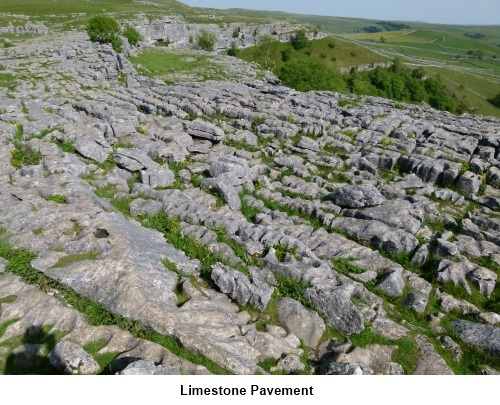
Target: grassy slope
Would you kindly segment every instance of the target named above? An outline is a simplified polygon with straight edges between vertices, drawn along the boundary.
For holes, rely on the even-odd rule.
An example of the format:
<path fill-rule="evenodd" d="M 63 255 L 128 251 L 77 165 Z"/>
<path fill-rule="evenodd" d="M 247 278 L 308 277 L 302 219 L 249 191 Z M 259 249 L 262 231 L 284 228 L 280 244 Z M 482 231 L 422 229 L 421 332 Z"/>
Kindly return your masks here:
<path fill-rule="evenodd" d="M 5 13 L 21 14 L 32 16 L 44 16 L 56 14 L 84 13 L 89 14 L 98 14 L 104 11 L 113 13 L 151 11 L 175 11 L 181 13 L 192 13 L 192 9 L 183 3 L 175 0 L 154 0 L 147 4 L 142 4 L 129 0 L 90 0 L 88 1 L 76 0 L 2 0 L 0 6 L 0 12 Z"/>
<path fill-rule="evenodd" d="M 321 59 L 325 61 L 327 65 L 338 68 L 356 66 L 390 61 L 390 59 L 383 57 L 355 44 L 347 43 L 338 39 L 330 38 L 325 38 L 320 40 L 310 41 L 310 47 L 297 51 L 293 51 L 293 60 L 312 59 Z M 275 43 L 273 49 L 269 56 L 278 68 L 282 63 L 281 51 L 291 48 L 290 43 Z M 259 60 L 259 50 L 255 47 L 240 50 L 239 56 L 243 59 L 252 62 Z"/>

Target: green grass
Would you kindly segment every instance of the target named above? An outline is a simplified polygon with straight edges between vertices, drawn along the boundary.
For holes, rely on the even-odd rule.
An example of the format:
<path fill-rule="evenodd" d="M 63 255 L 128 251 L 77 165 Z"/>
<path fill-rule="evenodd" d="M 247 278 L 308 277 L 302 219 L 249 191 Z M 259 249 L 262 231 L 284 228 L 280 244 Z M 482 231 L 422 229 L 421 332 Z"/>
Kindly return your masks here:
<path fill-rule="evenodd" d="M 458 27 L 450 26 L 429 26 L 423 29 L 418 29 L 409 35 L 403 35 L 397 32 L 383 34 L 387 41 L 383 45 L 379 40 L 380 34 L 359 34 L 348 36 L 349 40 L 366 46 L 389 57 L 397 56 L 413 66 L 419 65 L 425 68 L 429 75 L 439 75 L 442 81 L 461 103 L 467 107 L 470 112 L 485 115 L 500 116 L 500 109 L 493 106 L 486 100 L 496 95 L 500 82 L 500 52 L 499 48 L 486 40 L 471 39 L 464 36 L 464 30 Z M 483 60 L 474 59 L 469 53 L 478 51 L 483 52 Z M 492 30 L 487 35 L 490 39 L 499 33 L 498 27 L 495 34 Z M 474 31 L 480 31 L 482 27 L 474 27 Z"/>
<path fill-rule="evenodd" d="M 201 263 L 201 274 L 205 281 L 211 283 L 210 276 L 212 272 L 211 266 L 219 262 L 242 272 L 247 273 L 244 267 L 232 265 L 222 254 L 216 252 L 212 252 L 209 248 L 192 237 L 188 236 L 183 236 L 181 231 L 180 220 L 176 217 L 169 217 L 165 212 L 160 212 L 152 216 L 145 216 L 138 218 L 141 224 L 146 227 L 154 229 L 164 234 L 165 239 L 177 249 L 181 250 L 189 257 L 193 259 L 198 259 Z"/>
<path fill-rule="evenodd" d="M 302 292 L 310 286 L 307 283 L 300 280 L 290 278 L 279 274 L 275 274 L 276 283 L 274 297 L 285 297 L 292 298 L 301 303 L 305 307 L 309 309 L 315 309 L 313 305 L 302 296 Z"/>
<path fill-rule="evenodd" d="M 108 340 L 104 339 L 102 339 L 95 341 L 91 342 L 83 346 L 83 349 L 88 353 L 96 360 L 100 367 L 98 374 L 111 374 L 112 372 L 109 368 L 105 368 L 121 353 L 118 351 L 112 352 L 98 353 L 102 348 L 106 346 Z"/>
<path fill-rule="evenodd" d="M 282 52 L 288 50 L 291 52 L 291 61 L 314 59 L 319 59 L 324 61 L 328 66 L 338 68 L 356 66 L 374 63 L 380 63 L 389 61 L 389 59 L 374 53 L 373 52 L 355 44 L 345 42 L 339 39 L 331 37 L 317 40 L 310 41 L 310 46 L 298 51 L 294 50 L 289 43 L 284 43 L 276 42 L 269 46 L 269 53 L 266 52 L 267 48 L 263 47 L 253 47 L 240 50 L 238 57 L 246 61 L 259 63 L 266 69 L 272 68 L 278 70 L 284 63 L 282 59 Z M 268 63 L 271 59 L 272 63 Z"/>
<path fill-rule="evenodd" d="M 17 83 L 14 76 L 12 75 L 13 74 L 0 72 L 0 88 L 5 88 L 11 91 L 15 91 L 16 87 L 17 87 Z"/>
<path fill-rule="evenodd" d="M 45 200 L 53 202 L 59 204 L 66 204 L 67 200 L 65 196 L 60 194 L 56 194 L 52 195 L 43 197 Z"/>
<path fill-rule="evenodd" d="M 40 151 L 33 148 L 30 145 L 17 141 L 14 142 L 14 147 L 11 151 L 11 165 L 18 169 L 24 166 L 31 165 L 38 165 L 42 160 L 43 156 Z"/>
<path fill-rule="evenodd" d="M 162 79 L 168 84 L 184 81 L 191 81 L 224 80 L 229 78 L 223 68 L 211 61 L 210 57 L 203 56 L 187 53 L 180 54 L 178 53 L 162 52 L 149 49 L 142 52 L 139 56 L 130 58 L 130 60 L 134 65 L 140 74 L 149 77 Z"/>
<path fill-rule="evenodd" d="M 343 275 L 347 275 L 351 273 L 356 274 L 360 274 L 366 272 L 366 270 L 352 264 L 355 259 L 353 258 L 332 258 L 331 261 L 333 265 L 334 270 L 338 273 Z"/>
<path fill-rule="evenodd" d="M 2 13 L 9 13 L 25 15 L 29 16 L 32 20 L 41 21 L 52 28 L 58 30 L 68 30 L 78 27 L 82 28 L 90 17 L 107 13 L 113 13 L 118 19 L 131 19 L 141 12 L 152 18 L 156 18 L 166 15 L 179 14 L 185 16 L 195 15 L 195 11 L 185 4 L 175 0 L 156 0 L 152 3 L 141 3 L 131 0 L 95 0 L 82 2 L 77 0 L 24 0 L 20 2 L 16 0 L 2 0 Z M 0 25 L 7 25 L 8 22 L 12 22 L 16 25 L 24 25 L 25 20 L 14 19 L 7 15 L 1 15 L 0 20 Z"/>
<path fill-rule="evenodd" d="M 68 142 L 60 140 L 54 139 L 51 142 L 57 145 L 62 151 L 68 153 L 75 154 L 77 153 L 75 148 L 74 146 L 74 142 Z"/>
<path fill-rule="evenodd" d="M 405 375 L 413 375 L 416 368 L 416 364 L 420 355 L 420 351 L 418 346 L 414 340 L 414 337 L 410 335 L 410 336 L 398 340 L 397 343 L 398 348 L 393 352 L 392 359 L 395 362 L 401 365 L 403 368 Z"/>
<path fill-rule="evenodd" d="M 76 262 L 90 260 L 94 260 L 101 255 L 97 252 L 91 252 L 89 253 L 77 254 L 73 254 L 65 256 L 58 260 L 58 262 L 54 264 L 51 268 L 62 268 Z"/>

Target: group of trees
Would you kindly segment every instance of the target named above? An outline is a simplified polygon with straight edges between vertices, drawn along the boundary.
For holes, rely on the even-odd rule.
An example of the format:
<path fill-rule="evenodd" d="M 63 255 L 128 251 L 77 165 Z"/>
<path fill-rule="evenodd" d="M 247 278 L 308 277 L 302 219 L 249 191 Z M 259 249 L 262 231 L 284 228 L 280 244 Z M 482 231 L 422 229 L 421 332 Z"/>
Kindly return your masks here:
<path fill-rule="evenodd" d="M 87 34 L 92 42 L 97 42 L 103 44 L 111 44 L 113 48 L 116 52 L 121 52 L 123 48 L 123 43 L 121 36 L 125 37 L 131 45 L 135 46 L 141 41 L 141 37 L 138 31 L 133 26 L 128 26 L 122 31 L 117 21 L 110 17 L 106 16 L 99 16 L 91 17 L 86 27 Z"/>
<path fill-rule="evenodd" d="M 457 113 L 463 113 L 462 106 L 441 81 L 439 77 L 425 77 L 425 71 L 421 68 L 410 70 L 405 68 L 399 60 L 395 60 L 390 68 L 377 67 L 367 72 L 359 72 L 354 67 L 349 74 L 342 75 L 338 69 L 327 66 L 323 61 L 312 59 L 303 59 L 284 64 L 276 73 L 283 83 L 300 91 L 321 90 L 327 90 L 388 98 L 399 101 L 414 103 L 426 102 L 436 109 L 445 110 Z"/>

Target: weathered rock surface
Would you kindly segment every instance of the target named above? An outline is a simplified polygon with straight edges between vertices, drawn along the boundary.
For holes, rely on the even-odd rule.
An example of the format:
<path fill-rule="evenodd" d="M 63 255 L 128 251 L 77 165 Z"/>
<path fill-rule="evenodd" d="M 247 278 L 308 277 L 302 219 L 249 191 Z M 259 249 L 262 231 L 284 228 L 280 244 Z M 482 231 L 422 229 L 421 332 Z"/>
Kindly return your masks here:
<path fill-rule="evenodd" d="M 284 328 L 288 330 L 302 340 L 307 347 L 316 347 L 325 330 L 325 326 L 324 322 L 316 312 L 306 309 L 303 305 L 291 298 L 280 298 L 278 301 L 278 311 L 280 323 Z"/>
<path fill-rule="evenodd" d="M 181 374 L 179 369 L 173 366 L 157 365 L 151 361 L 139 360 L 130 364 L 123 370 L 116 374 L 123 375 L 177 375 Z"/>
<path fill-rule="evenodd" d="M 49 356 L 49 362 L 52 367 L 65 374 L 92 374 L 97 373 L 100 369 L 100 367 L 96 360 L 82 348 L 76 344 L 67 341 L 63 341 L 58 343 L 50 353 Z"/>
<path fill-rule="evenodd" d="M 362 185 L 360 186 L 345 186 L 339 189 L 333 196 L 333 202 L 339 206 L 348 208 L 367 207 L 379 205 L 383 203 L 385 199 L 376 188 L 370 185 Z"/>
<path fill-rule="evenodd" d="M 489 353 L 495 357 L 500 358 L 500 328 L 493 326 L 472 323 L 467 321 L 453 321 L 452 325 L 457 334 L 464 342 L 477 347 Z"/>
<path fill-rule="evenodd" d="M 422 335 L 417 335 L 416 341 L 420 349 L 420 355 L 415 372 L 416 375 L 449 375 L 454 374 L 450 367 L 446 363 L 442 357 L 436 352 L 434 346 L 429 341 L 427 337 Z"/>
<path fill-rule="evenodd" d="M 270 73 L 261 81 L 252 65 L 213 53 L 214 61 L 248 76 L 232 82 L 184 82 L 167 86 L 163 81 L 141 77 L 124 54 L 116 54 L 110 46 L 90 43 L 85 34 L 76 32 L 24 40 L 0 51 L 2 73 L 16 78 L 10 89 L 0 87 L 0 242 L 31 251 L 35 258 L 20 270 L 11 250 L 0 249 L 0 325 L 10 321 L 0 342 L 47 331 L 55 340 L 52 361 L 62 372 L 98 373 L 93 352 L 82 350 L 104 341 L 97 354 L 119 353 L 106 367 L 110 372 L 143 373 L 207 374 L 207 368 L 178 357 L 151 341 L 135 338 L 126 330 L 151 329 L 176 341 L 207 364 L 205 358 L 235 374 L 264 373 L 259 364 L 271 358 L 277 361 L 276 372 L 295 373 L 303 371 L 301 342 L 317 350 L 318 372 L 329 374 L 401 374 L 402 368 L 391 359 L 399 339 L 409 339 L 421 349 L 416 369 L 419 374 L 444 374 L 461 369 L 457 347 L 441 324 L 454 311 L 474 318 L 475 323 L 454 322 L 464 354 L 467 343 L 496 354 L 498 266 L 500 262 L 500 221 L 495 211 L 500 210 L 499 120 L 465 114 L 459 117 L 418 106 L 395 108 L 392 101 L 376 98 L 355 100 L 352 96 L 328 92 L 301 93 L 276 84 Z M 84 315 L 69 307 L 62 290 L 95 303 L 119 319 L 114 326 L 89 327 Z M 0 351 L 0 367 L 10 355 L 20 369 L 48 356 L 38 341 Z M 139 17 L 147 41 L 156 41 L 176 27 L 180 30 L 172 40 L 180 49 L 189 36 L 187 24 L 164 20 L 156 26 Z M 338 337 L 317 347 L 327 326 L 346 338 L 366 331 L 368 341 L 376 334 L 392 341 L 388 346 L 367 342 L 364 348 L 352 346 Z M 415 336 L 423 326 L 400 312 L 414 311 L 429 319 L 428 329 L 439 333 L 440 339 Z M 217 48 L 224 49 L 236 26 L 220 27 L 210 24 L 193 27 L 193 36 L 204 26 L 221 33 Z M 16 164 L 13 153 L 19 142 L 39 156 L 29 164 Z M 239 46 L 250 46 L 271 28 L 263 28 L 257 35 L 238 35 Z M 455 358 L 448 366 L 435 350 L 442 344 Z M 290 39 L 287 27 L 276 28 L 280 39 Z M 40 287 L 29 285 L 9 273 L 16 272 Z M 35 74 L 44 81 L 22 80 Z"/>

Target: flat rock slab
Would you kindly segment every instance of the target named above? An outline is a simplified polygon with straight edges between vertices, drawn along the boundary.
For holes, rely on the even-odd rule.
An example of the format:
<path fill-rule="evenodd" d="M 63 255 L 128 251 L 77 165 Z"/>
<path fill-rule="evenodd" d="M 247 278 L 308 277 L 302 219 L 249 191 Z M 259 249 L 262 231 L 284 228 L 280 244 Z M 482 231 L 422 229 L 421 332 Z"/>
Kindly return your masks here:
<path fill-rule="evenodd" d="M 325 312 L 331 324 L 345 335 L 349 335 L 361 332 L 364 328 L 364 319 L 361 313 L 341 289 L 327 290 L 324 291 L 316 288 L 309 288 L 303 292 L 304 297 L 313 303 L 320 309 Z"/>
<path fill-rule="evenodd" d="M 296 300 L 289 298 L 278 298 L 278 309 L 280 324 L 303 341 L 304 344 L 309 347 L 316 347 L 325 330 L 325 326 L 324 322 L 319 315 L 315 312 L 307 309 Z"/>
<path fill-rule="evenodd" d="M 436 352 L 434 347 L 427 337 L 419 334 L 415 339 L 420 349 L 420 357 L 416 365 L 415 375 L 452 375 L 454 374 L 451 368 L 446 363 L 442 357 Z"/>
<path fill-rule="evenodd" d="M 94 374 L 100 371 L 100 367 L 96 360 L 80 346 L 74 343 L 66 341 L 60 341 L 49 354 L 49 364 L 64 374 Z"/>
<path fill-rule="evenodd" d="M 345 186 L 336 191 L 333 196 L 333 202 L 340 207 L 349 208 L 354 208 L 374 206 L 379 205 L 385 202 L 385 198 L 381 194 L 373 185 L 365 184 L 366 185 L 352 186 Z"/>
<path fill-rule="evenodd" d="M 500 358 L 500 328 L 498 327 L 473 323 L 461 320 L 451 322 L 455 331 L 463 341 L 471 345 L 479 348 L 489 353 L 496 358 Z"/>
<path fill-rule="evenodd" d="M 130 364 L 123 370 L 116 374 L 121 375 L 180 375 L 181 373 L 178 367 L 173 366 L 169 365 L 155 365 L 155 363 L 151 361 L 140 360 Z"/>

